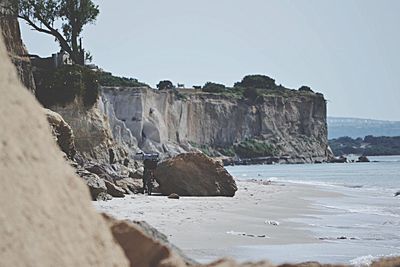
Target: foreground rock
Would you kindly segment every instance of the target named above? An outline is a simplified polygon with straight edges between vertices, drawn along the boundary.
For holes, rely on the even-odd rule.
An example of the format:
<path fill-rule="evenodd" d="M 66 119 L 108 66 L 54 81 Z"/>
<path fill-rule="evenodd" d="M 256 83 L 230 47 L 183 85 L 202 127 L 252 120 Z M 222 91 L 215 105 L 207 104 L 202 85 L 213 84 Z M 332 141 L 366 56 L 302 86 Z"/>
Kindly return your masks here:
<path fill-rule="evenodd" d="M 183 259 L 179 256 L 168 246 L 157 241 L 152 234 L 146 234 L 141 227 L 127 221 L 118 221 L 106 215 L 103 215 L 107 222 L 112 232 L 114 237 L 121 246 L 129 260 L 132 267 L 145 267 L 150 266 L 169 267 L 177 266 L 175 267 L 187 266 Z"/>
<path fill-rule="evenodd" d="M 224 168 L 221 163 L 215 161 L 201 153 L 185 153 L 160 163 L 156 171 L 156 179 L 159 185 L 159 189 L 162 194 L 167 196 L 174 193 L 178 194 L 180 196 L 227 196 L 231 197 L 235 195 L 237 188 L 236 184 L 233 178 Z"/>
<path fill-rule="evenodd" d="M 0 40 L 0 171 L 2 186 L 2 192 L 0 196 L 0 259 L 0 266 L 130 266 L 122 250 L 115 241 L 107 225 L 90 204 L 91 199 L 87 187 L 74 173 L 73 169 L 67 165 L 60 150 L 52 138 L 49 126 L 41 107 L 35 100 L 33 95 L 21 85 L 6 53 L 2 40 Z"/>
<path fill-rule="evenodd" d="M 169 248 L 181 257 L 187 265 L 198 265 L 198 263 L 192 259 L 188 257 L 177 247 L 174 244 L 170 243 L 166 235 L 162 233 L 144 221 L 132 221 L 131 223 L 135 224 L 143 232 L 154 240 L 168 247 Z"/>

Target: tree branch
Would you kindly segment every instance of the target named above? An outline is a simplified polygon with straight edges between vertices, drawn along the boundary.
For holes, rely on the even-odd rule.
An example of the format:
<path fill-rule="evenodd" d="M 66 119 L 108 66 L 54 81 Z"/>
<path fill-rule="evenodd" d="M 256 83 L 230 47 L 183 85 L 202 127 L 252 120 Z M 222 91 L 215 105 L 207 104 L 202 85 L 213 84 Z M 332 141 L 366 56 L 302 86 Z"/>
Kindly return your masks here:
<path fill-rule="evenodd" d="M 63 49 L 73 57 L 73 51 L 68 43 L 62 35 L 54 28 L 43 18 L 41 16 L 38 12 L 35 12 L 35 16 L 47 29 L 47 30 L 37 26 L 33 21 L 28 18 L 30 17 L 20 17 L 23 19 L 28 22 L 28 24 L 32 26 L 37 31 L 52 35 L 57 39 L 62 49 Z M 29 3 L 33 6 L 35 10 L 38 10 L 38 8 L 34 1 L 30 0 Z"/>
<path fill-rule="evenodd" d="M 22 19 L 27 22 L 29 26 L 31 26 L 35 30 L 39 32 L 45 33 L 51 35 L 53 35 L 51 31 L 44 29 L 38 26 L 32 21 L 27 17 L 26 16 L 22 16 L 18 15 L 17 17 L 21 19 Z"/>

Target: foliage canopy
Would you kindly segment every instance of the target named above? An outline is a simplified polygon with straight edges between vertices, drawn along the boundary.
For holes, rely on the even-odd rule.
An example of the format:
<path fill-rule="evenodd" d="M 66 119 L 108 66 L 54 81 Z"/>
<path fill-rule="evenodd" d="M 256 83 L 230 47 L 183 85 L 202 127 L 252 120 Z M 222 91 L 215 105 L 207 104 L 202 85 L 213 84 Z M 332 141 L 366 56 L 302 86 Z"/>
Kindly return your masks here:
<path fill-rule="evenodd" d="M 50 107 L 54 105 L 64 105 L 73 101 L 78 97 L 82 98 L 85 106 L 91 107 L 97 100 L 99 93 L 99 85 L 96 73 L 84 67 L 77 65 L 66 65 L 57 69 L 47 70 L 41 70 L 35 73 L 35 79 L 37 84 L 36 97 L 45 107 Z"/>
<path fill-rule="evenodd" d="M 265 75 L 248 75 L 243 78 L 241 82 L 239 82 L 235 83 L 234 87 L 254 88 L 263 89 L 277 89 L 278 86 L 276 85 L 275 80 Z"/>
<path fill-rule="evenodd" d="M 211 82 L 208 82 L 203 86 L 202 91 L 207 92 L 216 93 L 220 93 L 225 91 L 226 90 L 226 86 L 225 85 Z"/>
<path fill-rule="evenodd" d="M 160 90 L 174 89 L 175 87 L 171 81 L 167 80 L 162 80 L 164 81 L 161 81 L 157 84 L 157 88 Z"/>
<path fill-rule="evenodd" d="M 36 31 L 54 36 L 61 48 L 69 54 L 73 62 L 77 64 L 84 65 L 85 53 L 82 47 L 78 44 L 78 40 L 82 33 L 83 27 L 88 24 L 95 22 L 99 12 L 99 8 L 90 0 L 9 0 L 1 4 L 6 14 L 2 14 L 3 16 L 11 14 L 23 20 Z M 60 27 L 56 25 L 61 24 Z"/>

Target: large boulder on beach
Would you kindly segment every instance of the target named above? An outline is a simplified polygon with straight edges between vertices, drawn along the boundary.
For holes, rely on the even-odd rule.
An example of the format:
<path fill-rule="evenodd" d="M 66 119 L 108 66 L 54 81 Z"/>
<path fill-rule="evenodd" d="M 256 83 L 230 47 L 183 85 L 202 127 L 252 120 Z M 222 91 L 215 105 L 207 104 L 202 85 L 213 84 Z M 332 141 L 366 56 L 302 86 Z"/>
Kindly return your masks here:
<path fill-rule="evenodd" d="M 233 177 L 227 172 L 220 162 L 214 160 L 201 153 L 184 153 L 160 163 L 155 173 L 156 179 L 159 185 L 159 191 L 164 195 L 168 195 L 175 193 L 181 196 L 226 196 L 230 197 L 234 196 L 237 189 L 237 187 Z"/>
<path fill-rule="evenodd" d="M 98 214 L 90 203 L 91 199 L 88 188 L 63 158 L 63 154 L 57 146 L 51 135 L 51 131 L 42 108 L 31 93 L 22 86 L 8 57 L 0 33 L 0 170 L 2 191 L 0 195 L 0 266 L 122 266 L 130 266 L 121 248 L 116 242 L 109 228 L 102 217 Z"/>

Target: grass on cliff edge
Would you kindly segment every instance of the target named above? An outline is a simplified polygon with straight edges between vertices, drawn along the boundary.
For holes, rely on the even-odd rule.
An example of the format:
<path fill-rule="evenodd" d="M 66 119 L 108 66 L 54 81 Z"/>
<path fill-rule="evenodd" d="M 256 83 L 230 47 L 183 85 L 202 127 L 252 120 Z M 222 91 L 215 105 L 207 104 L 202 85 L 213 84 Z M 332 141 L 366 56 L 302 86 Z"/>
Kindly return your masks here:
<path fill-rule="evenodd" d="M 206 155 L 211 157 L 215 157 L 223 155 L 224 156 L 233 157 L 237 156 L 242 159 L 249 158 L 269 157 L 278 155 L 278 149 L 273 145 L 261 140 L 253 139 L 247 139 L 227 147 L 221 148 L 214 148 L 210 146 L 206 145 L 201 145 L 190 142 L 191 145 L 201 150 Z"/>
<path fill-rule="evenodd" d="M 97 74 L 99 83 L 101 86 L 120 87 L 146 87 L 150 88 L 150 86 L 144 83 L 138 81 L 137 79 L 133 78 L 121 77 L 115 76 L 108 72 L 98 72 Z"/>

